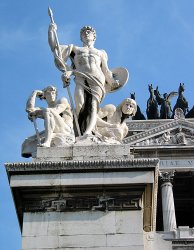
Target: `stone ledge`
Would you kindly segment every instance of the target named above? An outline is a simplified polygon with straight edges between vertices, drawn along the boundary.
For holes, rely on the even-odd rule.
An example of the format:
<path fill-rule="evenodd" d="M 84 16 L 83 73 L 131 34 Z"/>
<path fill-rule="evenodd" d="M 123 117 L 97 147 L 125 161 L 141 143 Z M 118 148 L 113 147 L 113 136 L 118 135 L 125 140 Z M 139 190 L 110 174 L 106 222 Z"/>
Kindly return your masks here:
<path fill-rule="evenodd" d="M 98 170 L 107 171 L 118 171 L 134 169 L 139 170 L 147 168 L 155 168 L 159 163 L 159 159 L 155 158 L 150 159 L 146 158 L 144 159 L 139 159 L 116 160 L 104 160 L 82 161 L 63 161 L 55 162 L 57 161 L 49 162 L 27 162 L 9 163 L 5 163 L 6 170 L 8 175 L 21 174 L 28 174 L 32 172 L 34 174 L 54 172 L 74 172 L 95 171 L 100 171 Z"/>
<path fill-rule="evenodd" d="M 106 144 L 106 145 L 101 144 L 87 145 L 78 145 L 74 144 L 73 146 L 59 147 L 53 147 L 47 148 L 41 147 L 37 147 L 37 153 L 35 158 L 33 158 L 33 161 L 55 161 L 76 160 L 104 160 L 111 159 L 109 160 L 115 159 L 113 160 L 126 159 L 133 158 L 133 157 L 130 153 L 130 146 L 125 144 L 113 145 Z"/>
<path fill-rule="evenodd" d="M 36 174 L 23 175 L 19 174 L 11 176 L 10 185 L 12 187 L 44 187 L 50 188 L 54 186 L 76 187 L 77 186 L 99 186 L 104 185 L 102 186 L 111 185 L 133 185 L 137 183 L 143 183 L 145 184 L 154 182 L 154 171 L 145 170 L 143 171 L 125 171 L 115 172 L 117 171 L 105 172 L 100 171 L 98 172 L 84 172 L 72 173 L 40 174 Z"/>

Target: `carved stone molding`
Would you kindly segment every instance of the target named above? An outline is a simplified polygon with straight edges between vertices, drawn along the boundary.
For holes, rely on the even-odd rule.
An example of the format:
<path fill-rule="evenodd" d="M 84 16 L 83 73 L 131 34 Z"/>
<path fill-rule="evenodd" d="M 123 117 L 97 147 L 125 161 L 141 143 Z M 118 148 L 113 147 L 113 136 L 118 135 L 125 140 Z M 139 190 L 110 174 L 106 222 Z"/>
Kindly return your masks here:
<path fill-rule="evenodd" d="M 191 239 L 187 238 L 189 239 L 177 239 L 172 241 L 172 244 L 173 246 L 178 245 L 183 245 L 184 247 L 187 246 L 194 246 L 194 241 L 191 237 Z M 181 249 L 186 249 L 184 248 L 183 248 Z"/>
<path fill-rule="evenodd" d="M 159 133 L 164 130 L 167 130 L 174 127 L 177 123 L 178 122 L 173 120 L 172 122 L 156 127 L 143 132 L 137 134 L 126 138 L 122 141 L 127 144 L 130 143 L 131 143 L 144 137 L 150 137 L 154 135 L 152 134 Z"/>
<path fill-rule="evenodd" d="M 147 230 L 148 231 L 153 229 L 155 220 L 153 214 L 156 201 L 154 198 L 157 193 L 156 188 L 156 178 L 159 170 L 159 159 L 155 158 L 143 158 L 139 159 L 129 158 L 121 160 L 89 160 L 85 161 L 81 160 L 51 161 L 41 161 L 13 163 L 7 163 L 6 167 L 12 190 L 19 220 L 21 226 L 23 222 L 23 216 L 25 212 L 35 213 L 38 212 L 71 212 L 88 211 L 93 213 L 97 210 L 104 211 L 142 210 L 142 216 L 145 218 Z M 146 208 L 147 212 L 143 211 L 144 201 L 149 196 L 150 203 Z M 121 180 L 117 182 L 117 173 Z M 132 174 L 137 170 L 137 175 Z M 92 182 L 91 175 L 95 182 Z M 129 180 L 132 176 L 133 181 Z M 69 176 L 73 177 L 70 180 Z M 88 177 L 89 180 L 85 181 Z M 146 187 L 149 186 L 150 190 Z"/>
<path fill-rule="evenodd" d="M 140 132 L 143 131 L 156 127 L 166 124 L 172 121 L 173 120 L 163 119 L 159 119 L 155 120 L 130 120 L 127 124 L 127 125 L 129 129 L 129 131 L 131 131 L 135 132 L 140 131 Z"/>
<path fill-rule="evenodd" d="M 184 130 L 183 131 L 181 127 L 179 127 L 175 129 L 170 131 L 168 130 L 162 134 L 158 136 L 154 136 L 150 138 L 148 138 L 134 144 L 134 146 L 154 146 L 165 145 L 165 146 L 172 145 L 170 146 L 174 145 L 177 146 L 194 145 L 194 139 L 193 132 Z"/>
<path fill-rule="evenodd" d="M 62 171 L 63 172 L 74 171 L 78 171 L 93 170 L 91 171 L 99 170 L 118 169 L 116 170 L 131 168 L 137 168 L 135 167 L 141 168 L 154 167 L 159 163 L 159 159 L 154 158 L 150 159 L 146 158 L 147 159 L 138 159 L 116 160 L 112 160 L 78 161 L 71 161 L 49 162 L 33 162 L 11 163 L 7 163 L 5 164 L 7 172 L 10 174 L 18 174 L 16 173 L 20 172 L 23 174 L 29 174 L 29 172 L 35 173 L 46 172 Z"/>
<path fill-rule="evenodd" d="M 56 199 L 48 199 L 40 201 L 29 201 L 24 204 L 24 211 L 27 212 L 35 212 L 40 211 L 49 212 L 53 211 L 57 212 L 76 211 L 82 211 L 89 210 L 93 211 L 97 210 L 104 211 L 111 211 L 134 210 L 139 210 L 141 209 L 140 202 L 140 198 L 135 197 L 131 197 L 126 195 L 124 196 L 119 196 L 117 197 L 111 196 L 89 197 L 91 196 L 83 197 L 63 197 Z"/>
<path fill-rule="evenodd" d="M 159 175 L 161 182 L 164 183 L 170 182 L 171 183 L 172 182 L 174 177 L 175 171 L 170 171 L 172 172 L 160 172 Z"/>
<path fill-rule="evenodd" d="M 140 142 L 141 146 L 153 145 L 160 145 L 159 141 L 162 136 L 166 133 L 171 133 L 172 131 L 176 132 L 170 137 L 174 136 L 176 138 L 172 138 L 171 137 L 170 144 L 185 144 L 183 145 L 190 144 L 190 145 L 194 144 L 194 138 L 193 134 L 194 128 L 194 123 L 181 118 L 182 119 L 175 119 L 173 120 L 153 128 L 144 129 L 143 132 L 138 133 L 131 136 L 126 137 L 123 141 L 125 144 L 129 144 L 134 146 L 138 146 Z M 176 131 L 178 127 L 178 129 L 183 128 L 185 129 L 184 134 L 182 131 L 182 137 L 184 137 L 188 138 L 188 139 L 187 143 L 180 143 L 179 140 L 180 136 L 180 132 Z M 185 135 L 184 136 L 185 131 L 187 131 Z M 164 143 L 161 144 L 165 144 L 165 141 Z M 176 137 L 178 136 L 179 138 Z"/>

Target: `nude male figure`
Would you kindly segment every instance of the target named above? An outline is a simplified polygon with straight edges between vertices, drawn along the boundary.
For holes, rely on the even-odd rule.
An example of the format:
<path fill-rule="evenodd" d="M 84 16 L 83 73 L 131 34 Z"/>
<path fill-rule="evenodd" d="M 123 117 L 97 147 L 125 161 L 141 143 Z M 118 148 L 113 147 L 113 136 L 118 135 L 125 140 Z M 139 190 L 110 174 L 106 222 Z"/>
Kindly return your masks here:
<path fill-rule="evenodd" d="M 57 89 L 53 86 L 51 85 L 42 90 L 37 90 L 33 91 L 33 92 L 28 99 L 26 106 L 26 111 L 28 112 L 28 116 L 31 121 L 33 117 L 43 119 L 44 123 L 45 131 L 44 130 L 45 142 L 38 146 L 46 147 L 50 147 L 53 136 L 54 133 L 58 133 L 66 135 L 74 135 L 73 128 L 73 119 L 70 107 L 66 98 L 62 98 L 58 100 L 57 99 Z M 47 108 L 37 107 L 35 103 L 36 98 L 45 99 L 48 105 L 48 107 Z"/>
<path fill-rule="evenodd" d="M 94 44 L 96 39 L 96 31 L 90 26 L 84 26 L 80 32 L 81 42 L 82 40 L 84 46 L 80 47 L 73 45 L 60 45 L 61 59 L 65 62 L 70 58 L 72 64 L 70 69 L 64 72 L 62 78 L 64 85 L 68 85 L 70 80 L 71 74 L 75 76 L 74 80 L 76 84 L 75 89 L 74 97 L 76 106 L 76 111 L 78 118 L 80 129 L 83 135 L 90 135 L 94 129 L 96 124 L 99 106 L 105 94 L 105 84 L 108 84 L 115 88 L 119 86 L 119 82 L 113 78 L 113 73 L 109 69 L 107 63 L 107 55 L 105 51 L 94 48 Z M 48 34 L 49 44 L 53 53 L 55 50 L 57 45 L 55 37 L 55 33 L 57 29 L 56 24 L 50 23 Z"/>

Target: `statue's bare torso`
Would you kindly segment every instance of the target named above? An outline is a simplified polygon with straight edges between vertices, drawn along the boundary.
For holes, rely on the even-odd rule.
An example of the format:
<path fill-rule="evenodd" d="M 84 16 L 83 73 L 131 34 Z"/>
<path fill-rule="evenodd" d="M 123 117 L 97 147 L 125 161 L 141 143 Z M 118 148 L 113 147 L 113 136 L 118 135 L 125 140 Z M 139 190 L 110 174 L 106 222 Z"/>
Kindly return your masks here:
<path fill-rule="evenodd" d="M 105 56 L 105 52 L 97 49 L 96 48 L 80 47 L 74 46 L 72 51 L 74 56 L 73 58 L 73 62 L 77 71 L 86 73 L 95 77 L 104 85 L 105 81 L 105 76 L 103 72 L 102 65 Z"/>
<path fill-rule="evenodd" d="M 56 40 L 56 33 L 57 27 L 55 23 L 51 23 L 49 26 L 48 37 L 50 46 L 52 51 L 57 55 L 60 60 L 66 63 L 69 57 L 71 59 L 73 67 L 69 70 L 65 70 L 64 74 L 62 75 L 62 79 L 64 84 L 68 83 L 69 85 L 71 75 L 75 76 L 74 80 L 75 80 L 76 85 L 74 94 L 74 98 L 76 106 L 76 111 L 79 121 L 80 126 L 84 125 L 85 128 L 82 129 L 82 134 L 88 135 L 91 134 L 95 126 L 97 118 L 97 112 L 99 108 L 99 104 L 102 100 L 106 92 L 104 87 L 106 82 L 111 86 L 117 87 L 120 84 L 115 80 L 114 80 L 112 72 L 109 69 L 107 63 L 107 56 L 105 51 L 94 48 L 94 44 L 96 39 L 96 33 L 94 29 L 90 26 L 85 26 L 81 29 L 80 34 L 81 41 L 83 42 L 83 46 L 81 47 L 73 45 L 59 45 Z M 85 105 L 87 101 L 87 107 Z"/>

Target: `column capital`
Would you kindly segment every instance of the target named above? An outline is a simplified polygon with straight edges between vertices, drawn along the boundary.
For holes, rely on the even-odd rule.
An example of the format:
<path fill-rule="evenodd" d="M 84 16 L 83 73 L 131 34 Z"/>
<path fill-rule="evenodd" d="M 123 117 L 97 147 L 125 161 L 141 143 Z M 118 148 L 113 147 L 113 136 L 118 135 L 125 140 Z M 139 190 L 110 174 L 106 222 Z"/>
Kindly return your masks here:
<path fill-rule="evenodd" d="M 172 182 L 174 177 L 175 171 L 171 171 L 169 172 L 160 172 L 159 175 L 160 179 L 162 182 L 163 183 L 171 182 L 170 183 Z"/>

